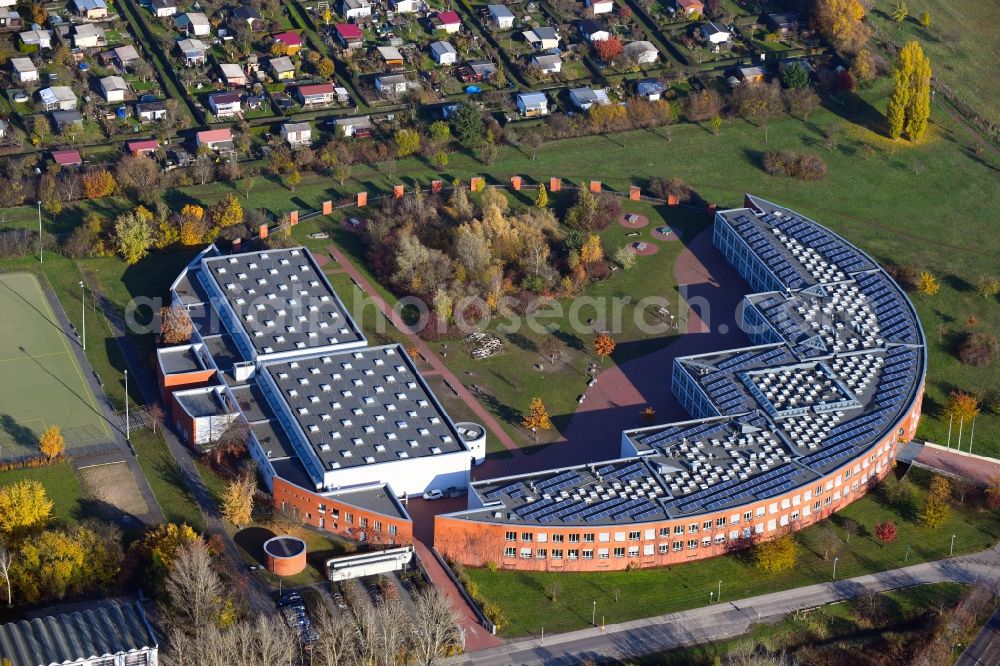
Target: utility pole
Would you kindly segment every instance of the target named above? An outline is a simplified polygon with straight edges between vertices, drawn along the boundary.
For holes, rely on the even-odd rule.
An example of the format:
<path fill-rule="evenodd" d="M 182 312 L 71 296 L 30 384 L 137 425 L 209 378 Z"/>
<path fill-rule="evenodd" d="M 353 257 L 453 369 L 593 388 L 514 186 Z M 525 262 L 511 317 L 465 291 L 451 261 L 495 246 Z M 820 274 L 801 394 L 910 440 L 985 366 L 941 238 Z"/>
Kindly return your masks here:
<path fill-rule="evenodd" d="M 953 556 L 954 544 L 956 537 L 954 533 L 951 538 L 951 540 L 950 551 L 949 556 Z"/>
<path fill-rule="evenodd" d="M 835 582 L 836 578 L 836 571 L 837 563 L 839 559 L 839 557 L 835 557 L 833 561 L 833 569 L 832 578 Z"/>
<path fill-rule="evenodd" d="M 592 626 L 596 626 L 596 600 L 593 601 L 592 614 Z"/>
<path fill-rule="evenodd" d="M 86 292 L 84 283 L 82 280 L 78 283 L 81 288 L 82 333 L 82 337 L 81 338 L 83 350 L 86 351 L 86 323 L 85 319 L 86 307 Z"/>
<path fill-rule="evenodd" d="M 129 407 L 128 384 L 128 369 L 124 369 L 125 385 L 125 393 L 126 429 L 126 439 L 130 441 L 130 428 Z"/>
<path fill-rule="evenodd" d="M 952 429 L 953 419 L 953 415 L 950 415 L 949 420 L 948 437 L 947 442 L 947 446 L 950 450 L 950 445 Z"/>
<path fill-rule="evenodd" d="M 44 262 L 43 252 L 42 235 L 42 227 L 41 206 L 41 202 L 39 199 L 37 202 L 39 234 L 39 251 L 40 263 Z"/>
<path fill-rule="evenodd" d="M 970 456 L 972 453 L 972 445 L 974 436 L 975 416 L 973 418 L 970 431 L 969 452 Z"/>
<path fill-rule="evenodd" d="M 716 599 L 718 603 L 719 602 L 721 601 L 721 578 L 718 582 L 718 591 Z"/>

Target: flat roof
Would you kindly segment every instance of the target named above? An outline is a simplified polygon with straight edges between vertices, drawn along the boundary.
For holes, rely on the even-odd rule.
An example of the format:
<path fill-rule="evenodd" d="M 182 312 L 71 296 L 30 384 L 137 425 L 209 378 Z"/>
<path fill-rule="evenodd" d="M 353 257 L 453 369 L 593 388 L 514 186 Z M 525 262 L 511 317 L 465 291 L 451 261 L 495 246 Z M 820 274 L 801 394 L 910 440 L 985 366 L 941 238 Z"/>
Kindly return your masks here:
<path fill-rule="evenodd" d="M 346 310 L 309 251 L 300 247 L 203 258 L 202 274 L 214 282 L 217 292 L 227 301 L 258 355 L 271 354 L 335 345 L 364 344 L 365 338 Z"/>
<path fill-rule="evenodd" d="M 322 495 L 342 502 L 381 514 L 400 518 L 406 520 L 410 519 L 409 515 L 384 484 L 367 488 L 328 492 Z"/>
<path fill-rule="evenodd" d="M 157 352 L 160 363 L 161 370 L 166 374 L 173 374 L 199 371 L 204 369 L 197 355 L 190 344 L 182 347 L 161 348 Z"/>
<path fill-rule="evenodd" d="M 263 364 L 260 371 L 272 380 L 325 470 L 337 469 L 458 452 L 466 449 L 461 436 L 400 345 L 388 345 Z"/>
<path fill-rule="evenodd" d="M 268 420 L 275 417 L 265 397 L 256 383 L 231 386 L 232 393 L 247 421 L 251 424 Z"/>
<path fill-rule="evenodd" d="M 226 415 L 231 413 L 222 401 L 215 387 L 205 387 L 207 388 L 174 392 L 173 396 L 187 413 L 196 418 L 212 416 Z"/>

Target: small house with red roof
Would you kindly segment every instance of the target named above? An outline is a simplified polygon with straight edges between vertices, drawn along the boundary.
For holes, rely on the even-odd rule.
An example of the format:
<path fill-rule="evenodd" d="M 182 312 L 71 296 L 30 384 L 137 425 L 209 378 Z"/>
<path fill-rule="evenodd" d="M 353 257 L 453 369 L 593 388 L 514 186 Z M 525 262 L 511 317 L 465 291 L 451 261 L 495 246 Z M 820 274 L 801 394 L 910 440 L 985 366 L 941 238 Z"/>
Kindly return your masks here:
<path fill-rule="evenodd" d="M 51 157 L 56 164 L 62 167 L 72 167 L 81 166 L 83 163 L 82 157 L 79 151 L 75 149 L 69 149 L 65 150 L 57 150 L 51 151 Z"/>
<path fill-rule="evenodd" d="M 232 132 L 229 128 L 201 131 L 196 134 L 196 145 L 199 149 L 203 146 L 214 151 L 222 153 L 230 153 L 235 149 Z"/>
<path fill-rule="evenodd" d="M 322 84 L 315 84 L 298 86 L 296 90 L 297 95 L 301 102 L 303 107 L 310 107 L 323 105 L 333 103 L 336 99 L 334 87 L 333 83 L 324 83 Z"/>
<path fill-rule="evenodd" d="M 280 43 L 285 45 L 287 50 L 287 55 L 291 56 L 297 54 L 301 49 L 303 42 L 301 37 L 296 33 L 292 31 L 285 32 L 273 35 L 273 39 L 275 43 Z"/>
<path fill-rule="evenodd" d="M 335 30 L 337 38 L 343 47 L 350 49 L 359 48 L 363 42 L 363 34 L 361 28 L 356 24 L 345 23 L 335 25 Z"/>
<path fill-rule="evenodd" d="M 437 30 L 443 30 L 450 35 L 456 33 L 460 30 L 461 24 L 461 19 L 455 10 L 447 10 L 449 11 L 439 12 L 432 16 L 430 20 L 433 28 Z"/>
<path fill-rule="evenodd" d="M 144 155 L 150 155 L 156 153 L 159 148 L 159 143 L 154 139 L 147 140 L 143 140 L 131 141 L 127 143 L 127 148 L 133 156 Z"/>

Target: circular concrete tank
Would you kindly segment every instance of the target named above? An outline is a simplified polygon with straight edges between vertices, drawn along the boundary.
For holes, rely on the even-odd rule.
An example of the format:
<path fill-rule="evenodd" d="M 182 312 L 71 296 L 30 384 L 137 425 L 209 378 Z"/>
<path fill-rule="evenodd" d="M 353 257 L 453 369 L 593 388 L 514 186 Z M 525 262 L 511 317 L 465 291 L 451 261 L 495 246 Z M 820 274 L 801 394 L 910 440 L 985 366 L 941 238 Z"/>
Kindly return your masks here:
<path fill-rule="evenodd" d="M 290 576 L 300 573 L 305 569 L 307 562 L 306 558 L 307 550 L 305 542 L 298 538 L 290 536 L 279 536 L 270 539 L 264 543 L 263 548 L 266 560 L 266 567 L 271 573 L 281 576 Z"/>
<path fill-rule="evenodd" d="M 482 425 L 472 422 L 458 422 L 454 425 L 462 437 L 464 442 L 469 448 L 472 453 L 475 464 L 479 464 L 485 459 L 486 439 L 486 433 L 485 429 Z"/>

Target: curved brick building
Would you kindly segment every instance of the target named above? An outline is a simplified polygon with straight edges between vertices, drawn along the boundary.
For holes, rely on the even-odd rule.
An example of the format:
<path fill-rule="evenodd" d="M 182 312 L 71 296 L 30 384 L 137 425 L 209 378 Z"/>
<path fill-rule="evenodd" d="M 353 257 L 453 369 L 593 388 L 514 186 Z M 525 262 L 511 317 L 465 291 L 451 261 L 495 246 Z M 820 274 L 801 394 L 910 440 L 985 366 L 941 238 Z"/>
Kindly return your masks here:
<path fill-rule="evenodd" d="M 671 390 L 694 420 L 627 431 L 622 434 L 621 458 L 593 464 L 470 483 L 468 511 L 436 516 L 434 541 L 437 550 L 463 564 L 478 565 L 490 561 L 509 569 L 586 571 L 661 566 L 714 556 L 746 543 L 810 525 L 857 499 L 892 468 L 896 443 L 913 437 L 919 419 L 926 363 L 923 333 L 913 307 L 898 285 L 867 255 L 824 227 L 780 206 L 747 195 L 745 207 L 715 214 L 714 243 L 756 292 L 745 297 L 742 318 L 752 346 L 674 360 Z"/>

